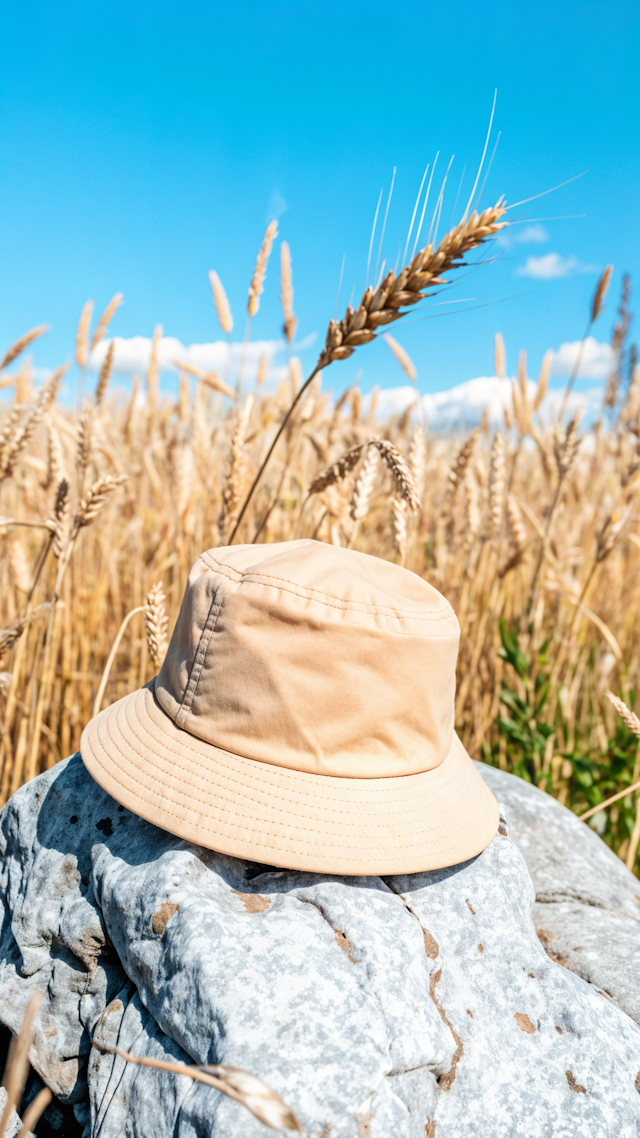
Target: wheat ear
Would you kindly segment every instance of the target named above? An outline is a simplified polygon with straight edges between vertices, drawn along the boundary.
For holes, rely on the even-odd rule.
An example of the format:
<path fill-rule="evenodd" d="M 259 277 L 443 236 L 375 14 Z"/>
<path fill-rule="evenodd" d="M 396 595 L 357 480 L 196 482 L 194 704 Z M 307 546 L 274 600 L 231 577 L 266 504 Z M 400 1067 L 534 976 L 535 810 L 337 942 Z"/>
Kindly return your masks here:
<path fill-rule="evenodd" d="M 506 480 L 506 452 L 504 436 L 500 432 L 496 432 L 491 451 L 489 485 L 489 506 L 492 534 L 494 538 L 499 536 L 501 528 L 504 509 L 505 484 Z"/>
<path fill-rule="evenodd" d="M 167 646 L 167 639 L 168 617 L 166 611 L 166 600 L 161 581 L 150 586 L 144 605 L 144 620 L 149 654 L 155 668 L 160 669 L 166 654 Z"/>
<path fill-rule="evenodd" d="M 570 473 L 575 461 L 580 443 L 578 435 L 582 414 L 579 409 L 570 420 L 563 438 L 554 440 L 554 451 L 559 481 L 562 482 Z"/>
<path fill-rule="evenodd" d="M 50 326 L 45 323 L 34 328 L 26 333 L 11 345 L 0 362 L 0 372 L 7 367 L 34 341 L 49 330 Z"/>
<path fill-rule="evenodd" d="M 62 476 L 56 486 L 53 509 L 53 516 L 48 520 L 47 525 L 52 535 L 53 541 L 53 549 L 55 557 L 59 559 L 65 549 L 69 533 L 70 512 L 69 503 L 69 483 L 66 477 Z"/>
<path fill-rule="evenodd" d="M 163 334 L 163 327 L 160 323 L 154 327 L 147 373 L 147 396 L 150 407 L 153 413 L 157 408 L 159 384 L 159 375 L 158 356 L 159 344 Z"/>
<path fill-rule="evenodd" d="M 336 360 L 348 358 L 358 345 L 366 343 L 374 338 L 376 330 L 402 316 L 400 309 L 405 309 L 424 298 L 426 290 L 444 282 L 438 273 L 458 267 L 465 254 L 494 235 L 508 223 L 500 220 L 506 212 L 506 207 L 501 199 L 497 204 L 478 215 L 476 210 L 469 219 L 462 222 L 445 235 L 436 250 L 428 243 L 397 276 L 391 271 L 375 290 L 371 287 L 366 288 L 357 311 L 349 305 L 342 321 L 330 320 L 324 347 L 313 370 L 294 399 L 281 424 L 253 481 L 241 508 L 229 539 L 231 545 L 242 522 L 245 513 L 274 451 L 297 405 L 318 372 Z"/>
<path fill-rule="evenodd" d="M 47 471 L 46 488 L 50 487 L 58 484 L 64 473 L 65 463 L 64 453 L 59 433 L 49 418 L 46 425 L 47 427 L 48 456 Z"/>
<path fill-rule="evenodd" d="M 449 503 L 452 504 L 461 483 L 464 477 L 467 467 L 473 455 L 479 436 L 479 429 L 475 428 L 468 436 L 458 453 L 454 462 L 449 470 L 448 479 L 448 495 Z"/>
<path fill-rule="evenodd" d="M 609 264 L 604 269 L 597 283 L 592 299 L 590 311 L 590 324 L 594 323 L 602 312 L 606 298 L 613 270 L 613 265 Z"/>
<path fill-rule="evenodd" d="M 254 401 L 253 394 L 248 394 L 244 401 L 233 434 L 231 444 L 231 459 L 229 472 L 223 494 L 224 513 L 228 519 L 233 517 L 237 510 L 246 481 L 247 471 L 245 453 L 246 438 Z M 220 528 L 224 529 L 224 522 Z"/>
<path fill-rule="evenodd" d="M 554 353 L 550 350 L 544 354 L 538 379 L 536 392 L 533 403 L 533 410 L 537 411 L 541 405 L 547 393 L 551 367 Z"/>
<path fill-rule="evenodd" d="M 424 431 L 421 427 L 416 426 L 413 431 L 409 455 L 409 463 L 415 478 L 418 493 L 421 494 L 424 487 L 426 468 L 427 449 Z"/>
<path fill-rule="evenodd" d="M 88 299 L 83 307 L 77 327 L 76 338 L 75 357 L 78 367 L 83 369 L 87 366 L 89 346 L 89 334 L 94 302 Z"/>
<path fill-rule="evenodd" d="M 397 361 L 407 377 L 410 381 L 415 382 L 417 378 L 417 370 L 408 353 L 396 339 L 388 333 L 384 333 L 383 338 Z"/>
<path fill-rule="evenodd" d="M 77 529 L 88 525 L 98 516 L 109 497 L 118 487 L 128 480 L 126 475 L 114 476 L 108 475 L 95 481 L 81 502 L 75 521 Z"/>
<path fill-rule="evenodd" d="M 27 416 L 22 426 L 16 429 L 16 421 L 10 416 L 7 426 L 11 428 L 11 432 L 6 438 L 4 430 L 0 440 L 0 481 L 5 478 L 10 477 L 20 455 L 34 433 L 37 426 L 40 422 L 56 396 L 61 379 L 66 372 L 69 365 L 65 365 L 55 370 L 43 385 L 37 400 L 33 408 Z"/>
<path fill-rule="evenodd" d="M 369 447 L 353 491 L 350 509 L 351 518 L 357 523 L 361 522 L 367 515 L 369 508 L 370 500 L 377 473 L 379 461 L 378 449 Z"/>
<path fill-rule="evenodd" d="M 104 311 L 97 324 L 91 340 L 90 352 L 103 340 L 112 318 L 117 310 L 123 302 L 123 294 L 118 292 L 114 295 Z"/>
<path fill-rule="evenodd" d="M 403 565 L 406 554 L 407 538 L 407 520 L 408 504 L 406 499 L 396 492 L 393 496 L 392 501 L 392 521 L 393 543 L 400 556 Z"/>
<path fill-rule="evenodd" d="M 8 560 L 9 572 L 12 583 L 15 589 L 26 595 L 30 594 L 32 580 L 30 566 L 22 543 L 18 537 L 12 539 L 9 547 Z"/>
<path fill-rule="evenodd" d="M 223 286 L 217 273 L 213 270 L 209 272 L 209 278 L 215 307 L 221 329 L 228 337 L 233 329 L 233 319 L 228 299 Z"/>
<path fill-rule="evenodd" d="M 97 407 L 100 406 L 104 398 L 112 371 L 115 351 L 115 340 L 111 339 L 100 371 L 95 393 L 95 402 Z"/>
<path fill-rule="evenodd" d="M 502 201 L 479 214 L 475 211 L 467 221 L 463 221 L 446 234 L 436 249 L 429 244 L 414 257 L 397 275 L 391 270 L 375 290 L 370 285 L 365 291 L 357 309 L 348 306 L 342 321 L 330 320 L 325 345 L 316 367 L 323 368 L 336 360 L 348 358 L 358 346 L 371 341 L 379 328 L 400 318 L 403 314 L 400 310 L 416 304 L 425 297 L 427 289 L 447 283 L 440 274 L 456 267 L 466 254 L 503 228 L 507 223 L 500 220 L 507 211 Z"/>
<path fill-rule="evenodd" d="M 38 991 L 31 995 L 19 1035 L 13 1038 L 10 1047 L 2 1083 L 6 1090 L 6 1103 L 0 1119 L 0 1136 L 5 1137 L 11 1114 L 19 1107 L 29 1070 L 29 1054 L 32 1044 L 34 1023 L 42 1003 L 42 993 Z M 31 1109 L 29 1124 L 34 1127 L 37 1120 L 35 1109 Z M 40 1104 L 43 1111 L 47 1104 L 46 1097 L 40 1093 Z M 26 1133 L 24 1123 L 19 1134 Z M 50 1091 L 48 1101 L 52 1098 Z"/>
<path fill-rule="evenodd" d="M 496 377 L 503 379 L 506 377 L 506 357 L 504 340 L 501 333 L 496 333 L 494 340 L 494 369 Z"/>
<path fill-rule="evenodd" d="M 292 280 L 291 257 L 289 246 L 287 242 L 282 242 L 280 251 L 281 259 L 281 300 L 284 320 L 283 331 L 288 344 L 291 345 L 294 339 L 297 326 L 297 318 L 294 313 L 293 306 L 294 292 Z"/>
<path fill-rule="evenodd" d="M 301 1133 L 302 1129 L 291 1109 L 266 1083 L 244 1070 L 223 1064 L 193 1066 L 152 1058 L 134 1056 L 121 1048 L 106 1046 L 94 1037 L 94 1045 L 98 1050 L 115 1055 L 134 1065 L 153 1068 L 188 1077 L 216 1089 L 241 1104 L 266 1126 L 273 1130 L 295 1130 Z"/>
<path fill-rule="evenodd" d="M 260 299 L 263 289 L 267 266 L 273 243 L 278 231 L 277 221 L 273 220 L 268 226 L 257 259 L 248 294 L 248 314 L 251 319 L 256 315 L 259 309 Z"/>

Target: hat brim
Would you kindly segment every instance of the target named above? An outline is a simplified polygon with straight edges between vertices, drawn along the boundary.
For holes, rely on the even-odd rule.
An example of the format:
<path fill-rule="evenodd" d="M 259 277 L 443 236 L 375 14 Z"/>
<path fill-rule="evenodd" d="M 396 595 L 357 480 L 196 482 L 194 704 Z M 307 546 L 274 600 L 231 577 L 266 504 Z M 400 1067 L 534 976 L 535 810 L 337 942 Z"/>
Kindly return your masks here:
<path fill-rule="evenodd" d="M 134 692 L 104 710 L 86 726 L 81 739 L 81 757 L 93 779 L 119 803 L 147 821 L 189 842 L 236 857 L 283 868 L 339 875 L 387 875 L 417 872 L 458 864 L 482 852 L 494 838 L 499 822 L 498 805 L 455 733 L 449 754 L 439 767 L 417 774 L 383 778 L 341 778 L 305 773 L 232 754 L 203 741 L 175 725 L 156 700 L 152 684 Z"/>

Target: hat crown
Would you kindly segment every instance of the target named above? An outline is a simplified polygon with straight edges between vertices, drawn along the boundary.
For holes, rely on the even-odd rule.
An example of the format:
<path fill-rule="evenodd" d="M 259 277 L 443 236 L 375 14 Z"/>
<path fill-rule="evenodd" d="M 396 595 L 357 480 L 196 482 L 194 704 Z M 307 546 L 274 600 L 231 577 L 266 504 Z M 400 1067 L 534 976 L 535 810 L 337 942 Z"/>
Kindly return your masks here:
<path fill-rule="evenodd" d="M 199 738 L 233 754 L 298 771 L 349 778 L 380 778 L 419 773 L 441 765 L 451 749 L 454 725 L 455 668 L 459 638 L 459 623 L 445 597 L 415 574 L 379 558 L 310 540 L 274 544 L 237 546 L 214 549 L 202 554 L 193 565 L 167 656 L 155 684 L 156 700 L 177 725 Z"/>

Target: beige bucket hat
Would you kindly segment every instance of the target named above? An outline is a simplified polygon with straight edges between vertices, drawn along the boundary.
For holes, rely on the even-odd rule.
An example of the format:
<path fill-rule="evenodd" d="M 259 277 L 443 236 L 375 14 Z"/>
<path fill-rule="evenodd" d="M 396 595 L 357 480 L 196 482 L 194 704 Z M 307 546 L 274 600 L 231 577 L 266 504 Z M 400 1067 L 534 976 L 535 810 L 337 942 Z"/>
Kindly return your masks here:
<path fill-rule="evenodd" d="M 165 661 L 156 679 L 103 711 L 86 726 L 81 741 L 81 756 L 92 777 L 121 804 L 144 819 L 188 841 L 236 857 L 286 868 L 342 875 L 386 875 L 442 868 L 476 856 L 492 841 L 499 823 L 498 805 L 454 732 L 455 667 L 459 640 L 459 623 L 448 601 L 417 575 L 381 559 L 310 540 L 217 548 L 201 554 L 193 566 Z"/>

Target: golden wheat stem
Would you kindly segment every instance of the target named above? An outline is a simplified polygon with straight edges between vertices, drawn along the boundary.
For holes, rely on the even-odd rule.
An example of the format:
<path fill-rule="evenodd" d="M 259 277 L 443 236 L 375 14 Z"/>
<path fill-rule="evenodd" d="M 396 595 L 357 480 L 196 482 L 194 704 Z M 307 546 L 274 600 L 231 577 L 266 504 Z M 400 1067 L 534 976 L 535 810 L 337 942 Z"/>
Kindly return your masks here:
<path fill-rule="evenodd" d="M 229 336 L 233 329 L 233 319 L 227 295 L 217 273 L 213 270 L 209 272 L 209 277 L 214 303 L 220 326 L 225 335 Z"/>
<path fill-rule="evenodd" d="M 0 1136 L 4 1138 L 9 1120 L 13 1111 L 18 1108 L 29 1069 L 29 1051 L 31 1046 L 33 1033 L 33 1026 L 42 1002 L 42 993 L 37 991 L 30 997 L 23 1023 L 18 1038 L 14 1037 L 11 1042 L 3 1079 L 3 1084 L 7 1092 L 7 1100 L 0 1121 Z"/>
<path fill-rule="evenodd" d="M 112 318 L 124 299 L 122 293 L 116 293 L 106 307 L 96 326 L 90 345 L 90 353 L 102 341 L 106 333 Z"/>
<path fill-rule="evenodd" d="M 138 613 L 146 611 L 144 606 L 138 606 L 128 612 L 122 621 L 115 638 L 106 662 L 95 698 L 93 708 L 93 717 L 97 716 L 101 709 L 102 701 L 106 687 L 116 655 L 125 632 L 131 619 Z"/>
<path fill-rule="evenodd" d="M 278 429 L 274 438 L 245 498 L 232 531 L 227 541 L 228 545 L 232 545 L 250 503 L 280 439 L 288 424 L 295 409 L 320 369 L 317 364 L 295 397 Z"/>
<path fill-rule="evenodd" d="M 28 346 L 50 329 L 49 325 L 44 324 L 35 327 L 17 340 L 8 348 L 4 356 L 0 362 L 0 372 L 10 365 Z"/>
<path fill-rule="evenodd" d="M 276 1130 L 291 1129 L 302 1132 L 300 1125 L 292 1111 L 280 1097 L 263 1081 L 243 1070 L 222 1064 L 194 1066 L 152 1058 L 135 1056 L 119 1047 L 111 1047 L 101 1043 L 94 1037 L 94 1045 L 100 1051 L 118 1056 L 131 1064 L 160 1070 L 188 1077 L 212 1087 L 238 1102 L 269 1128 Z"/>
<path fill-rule="evenodd" d="M 293 342 L 297 326 L 297 320 L 293 308 L 294 288 L 293 290 L 290 247 L 287 242 L 282 242 L 280 251 L 281 255 L 281 300 L 284 320 L 283 330 L 289 349 Z"/>

